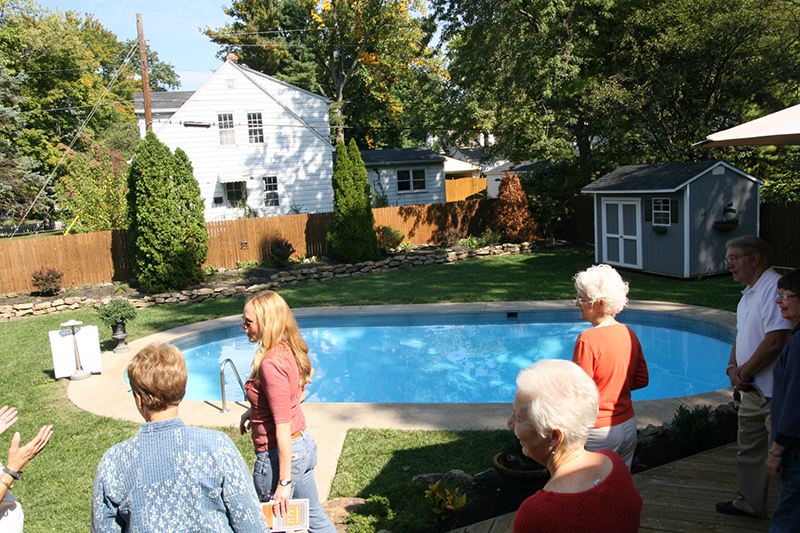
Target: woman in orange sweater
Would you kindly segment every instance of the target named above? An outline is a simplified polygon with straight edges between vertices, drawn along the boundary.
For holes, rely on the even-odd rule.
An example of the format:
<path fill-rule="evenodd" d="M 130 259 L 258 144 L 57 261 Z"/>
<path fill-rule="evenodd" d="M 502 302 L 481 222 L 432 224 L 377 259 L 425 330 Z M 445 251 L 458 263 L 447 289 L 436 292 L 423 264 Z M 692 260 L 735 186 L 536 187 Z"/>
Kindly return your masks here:
<path fill-rule="evenodd" d="M 579 334 L 574 350 L 573 359 L 596 383 L 600 396 L 599 415 L 586 443 L 586 449 L 592 451 L 604 449 L 618 452 L 630 469 L 637 441 L 636 423 L 630 392 L 645 387 L 649 382 L 649 374 L 638 338 L 630 328 L 616 321 L 615 317 L 627 303 L 628 284 L 624 282 L 618 272 L 609 265 L 600 264 L 579 273 L 574 277 L 577 294 L 575 306 L 580 309 L 580 318 L 589 321 L 594 327 Z"/>

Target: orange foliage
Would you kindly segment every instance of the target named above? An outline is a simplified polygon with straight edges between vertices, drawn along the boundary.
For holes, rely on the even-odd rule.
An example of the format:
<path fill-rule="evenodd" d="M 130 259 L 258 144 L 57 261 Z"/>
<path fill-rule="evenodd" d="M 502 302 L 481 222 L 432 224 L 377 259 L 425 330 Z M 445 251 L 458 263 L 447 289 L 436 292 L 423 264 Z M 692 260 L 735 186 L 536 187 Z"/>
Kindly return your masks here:
<path fill-rule="evenodd" d="M 517 174 L 511 174 L 505 172 L 500 183 L 498 198 L 495 204 L 491 225 L 494 230 L 499 232 L 512 242 L 520 242 L 532 240 L 534 226 L 528 200 Z"/>

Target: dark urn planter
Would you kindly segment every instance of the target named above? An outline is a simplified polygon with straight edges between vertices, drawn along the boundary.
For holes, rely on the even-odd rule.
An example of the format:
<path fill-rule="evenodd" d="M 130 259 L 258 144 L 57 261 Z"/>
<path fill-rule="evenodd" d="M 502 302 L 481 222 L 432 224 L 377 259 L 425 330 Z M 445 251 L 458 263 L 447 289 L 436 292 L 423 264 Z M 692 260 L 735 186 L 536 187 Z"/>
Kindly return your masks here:
<path fill-rule="evenodd" d="M 501 452 L 494 456 L 493 461 L 493 468 L 497 473 L 500 480 L 506 485 L 517 488 L 532 489 L 534 492 L 544 487 L 551 476 L 547 468 L 527 457 L 508 452 Z"/>
<path fill-rule="evenodd" d="M 113 328 L 112 339 L 117 340 L 119 344 L 112 351 L 116 353 L 125 352 L 129 350 L 129 346 L 125 342 L 125 338 L 127 338 L 128 334 L 125 328 L 125 321 L 117 321 Z"/>

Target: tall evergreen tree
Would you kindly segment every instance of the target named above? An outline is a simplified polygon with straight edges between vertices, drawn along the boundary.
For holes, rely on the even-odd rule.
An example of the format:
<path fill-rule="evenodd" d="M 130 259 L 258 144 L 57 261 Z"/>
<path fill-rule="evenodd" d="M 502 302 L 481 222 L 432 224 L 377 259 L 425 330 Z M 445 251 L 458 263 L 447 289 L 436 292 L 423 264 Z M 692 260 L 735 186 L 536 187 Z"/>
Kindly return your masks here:
<path fill-rule="evenodd" d="M 200 204 L 199 191 L 185 184 L 191 179 L 191 166 L 183 152 L 174 157 L 167 146 L 160 142 L 152 132 L 148 132 L 132 160 L 128 176 L 128 197 L 129 231 L 133 254 L 133 267 L 143 288 L 151 293 L 183 288 L 202 279 L 201 263 L 207 251 L 207 241 L 202 238 L 204 231 L 197 229 L 198 217 L 196 210 Z M 202 210 L 198 222 L 202 225 Z"/>
<path fill-rule="evenodd" d="M 377 258 L 379 254 L 377 238 L 374 228 L 375 222 L 370 203 L 369 186 L 366 169 L 355 141 L 351 140 L 349 150 L 342 140 L 337 143 L 336 158 L 332 183 L 334 194 L 334 216 L 328 231 L 327 240 L 334 257 L 353 263 Z"/>
<path fill-rule="evenodd" d="M 175 164 L 175 170 L 173 180 L 177 196 L 178 208 L 181 215 L 185 231 L 183 241 L 184 248 L 188 252 L 191 272 L 191 283 L 198 283 L 205 278 L 201 266 L 207 257 L 208 247 L 208 234 L 204 224 L 204 204 L 198 183 L 194 177 L 191 163 L 185 152 L 177 147 L 174 154 Z"/>

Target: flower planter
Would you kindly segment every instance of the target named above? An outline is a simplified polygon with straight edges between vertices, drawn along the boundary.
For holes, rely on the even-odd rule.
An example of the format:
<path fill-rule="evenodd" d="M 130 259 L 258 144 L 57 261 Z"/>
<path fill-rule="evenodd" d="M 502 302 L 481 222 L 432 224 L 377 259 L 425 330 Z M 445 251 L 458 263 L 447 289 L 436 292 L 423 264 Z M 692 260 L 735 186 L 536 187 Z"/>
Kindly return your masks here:
<path fill-rule="evenodd" d="M 739 223 L 739 219 L 721 219 L 713 222 L 713 230 L 720 232 L 726 232 L 738 227 Z"/>
<path fill-rule="evenodd" d="M 550 474 L 547 468 L 532 460 L 509 452 L 500 452 L 493 457 L 493 467 L 501 481 L 508 486 L 535 490 L 539 490 L 546 484 L 550 477 Z"/>
<path fill-rule="evenodd" d="M 125 338 L 127 338 L 128 334 L 126 330 L 124 321 L 117 321 L 113 327 L 112 339 L 118 341 L 118 345 L 112 351 L 116 353 L 125 352 L 131 348 L 125 343 Z"/>

